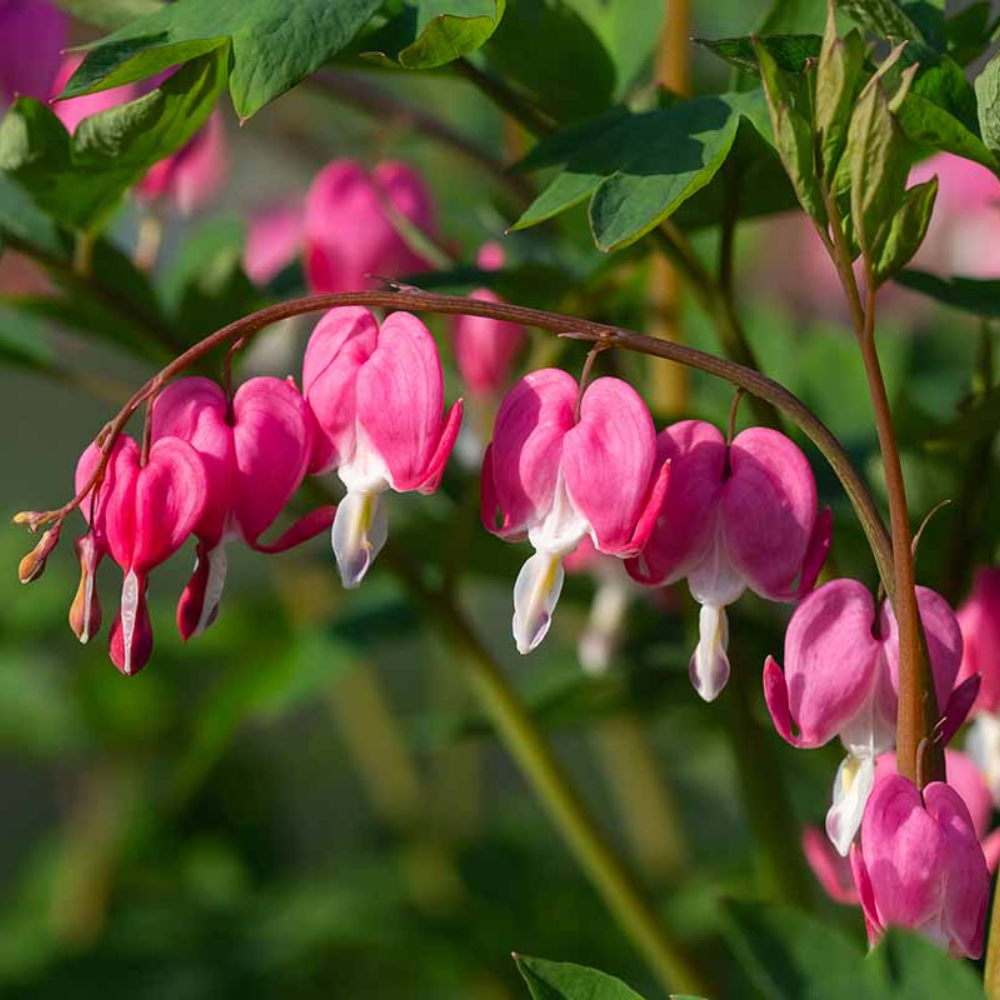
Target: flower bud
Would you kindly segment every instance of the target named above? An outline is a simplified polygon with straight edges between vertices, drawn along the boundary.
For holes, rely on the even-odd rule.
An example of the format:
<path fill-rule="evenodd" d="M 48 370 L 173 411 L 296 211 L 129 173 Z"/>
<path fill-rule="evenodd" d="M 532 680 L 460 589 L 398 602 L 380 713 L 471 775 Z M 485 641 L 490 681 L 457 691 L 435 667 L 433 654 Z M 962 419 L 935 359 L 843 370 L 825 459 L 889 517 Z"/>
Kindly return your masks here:
<path fill-rule="evenodd" d="M 18 570 L 19 581 L 23 584 L 28 584 L 40 578 L 44 572 L 47 559 L 58 543 L 60 531 L 58 524 L 44 533 L 34 549 L 21 560 Z"/>
<path fill-rule="evenodd" d="M 72 630 L 80 642 L 85 644 L 99 632 L 102 621 L 102 614 L 96 587 L 96 571 L 102 555 L 91 532 L 76 540 L 74 546 L 80 562 L 81 574 L 79 586 L 69 611 L 69 622 Z"/>

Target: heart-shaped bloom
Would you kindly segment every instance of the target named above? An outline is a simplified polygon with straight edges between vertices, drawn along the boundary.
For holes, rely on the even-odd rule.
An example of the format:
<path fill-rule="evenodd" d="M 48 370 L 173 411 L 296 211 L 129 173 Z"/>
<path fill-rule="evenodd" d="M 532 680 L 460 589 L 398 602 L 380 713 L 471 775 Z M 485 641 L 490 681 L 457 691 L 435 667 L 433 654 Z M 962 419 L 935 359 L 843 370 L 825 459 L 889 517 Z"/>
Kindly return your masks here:
<path fill-rule="evenodd" d="M 0 0 L 0 98 L 9 101 L 18 96 L 28 96 L 44 102 L 49 98 L 67 40 L 67 18 L 55 5 L 45 0 Z"/>
<path fill-rule="evenodd" d="M 997 713 L 1000 709 L 1000 567 L 981 567 L 976 572 L 972 591 L 969 597 L 956 613 L 964 641 L 964 650 L 959 676 L 960 681 L 975 674 L 981 675 L 981 684 L 973 712 Z"/>
<path fill-rule="evenodd" d="M 519 379 L 503 400 L 496 420 L 493 439 L 484 458 L 482 478 L 482 519 L 487 529 L 505 540 L 528 539 L 535 550 L 522 569 L 515 584 L 513 630 L 518 649 L 523 655 L 536 647 L 546 635 L 564 580 L 562 561 L 588 534 L 598 551 L 623 558 L 636 555 L 646 543 L 666 496 L 670 464 L 657 461 L 655 431 L 648 409 L 632 387 L 616 378 L 599 378 L 584 390 L 577 415 L 579 387 L 570 374 L 558 369 L 542 369 Z"/>
<path fill-rule="evenodd" d="M 357 587 L 387 539 L 388 525 L 381 494 L 386 491 L 431 493 L 437 489 L 460 427 L 463 406 L 460 399 L 444 417 L 443 371 L 434 338 L 421 321 L 407 312 L 390 313 L 381 326 L 367 308 L 336 308 L 325 314 L 310 337 L 303 363 L 304 396 L 317 424 L 310 471 L 315 474 L 336 470 L 348 493 L 338 508 L 332 531 L 333 548 L 344 587 Z"/>
<path fill-rule="evenodd" d="M 217 111 L 211 115 L 206 123 L 182 149 L 153 166 L 136 188 L 136 194 L 147 201 L 162 200 L 171 202 L 183 216 L 191 215 L 210 201 L 223 185 L 228 171 L 227 148 L 221 114 Z"/>
<path fill-rule="evenodd" d="M 172 556 L 188 538 L 203 515 L 207 502 L 208 480 L 201 457 L 191 445 L 177 438 L 163 437 L 152 445 L 146 465 L 141 464 L 138 446 L 128 439 L 119 442 L 94 504 L 93 536 L 99 548 L 105 548 L 124 573 L 120 610 L 111 629 L 110 650 L 112 661 L 126 676 L 138 672 L 148 661 L 154 644 L 146 599 L 149 572 Z M 77 472 L 77 483 L 86 483 L 100 458 L 100 451 L 94 444 L 82 455 Z"/>
<path fill-rule="evenodd" d="M 250 379 L 237 390 L 230 406 L 222 387 L 207 378 L 190 377 L 171 382 L 155 401 L 152 439 L 179 438 L 191 444 L 201 457 L 207 474 L 206 503 L 194 531 L 199 541 L 195 571 L 180 600 L 177 616 L 178 627 L 185 640 L 200 633 L 216 619 L 227 572 L 226 544 L 237 539 L 261 551 L 277 551 L 306 540 L 330 525 L 330 510 L 309 514 L 273 546 L 260 545 L 260 536 L 270 527 L 305 477 L 312 449 L 312 424 L 304 400 L 291 382 L 268 376 Z"/>
<path fill-rule="evenodd" d="M 455 360 L 460 374 L 473 395 L 490 396 L 500 392 L 508 381 L 514 360 L 524 344 L 528 332 L 521 326 L 510 322 L 481 317 L 463 315 L 456 317 L 453 328 L 453 345 Z M 482 270 L 499 270 L 504 264 L 504 250 L 496 243 L 486 243 L 480 250 L 477 263 Z M 484 288 L 472 292 L 470 297 L 486 302 L 497 303 L 502 301 L 492 290 Z"/>
<path fill-rule="evenodd" d="M 805 748 L 819 747 L 838 735 L 849 753 L 838 772 L 831 809 L 827 817 L 827 830 L 832 842 L 845 856 L 856 833 L 875 778 L 874 759 L 894 746 L 898 704 L 899 658 L 898 627 L 890 604 L 884 601 L 879 609 L 870 591 L 860 582 L 841 578 L 821 586 L 795 609 L 785 635 L 784 672 L 770 656 L 764 667 L 764 695 L 778 734 L 795 746 Z M 956 618 L 948 603 L 932 590 L 918 586 L 917 598 L 926 637 L 939 705 L 944 706 L 952 692 L 962 653 L 962 637 Z"/>
<path fill-rule="evenodd" d="M 413 250 L 400 234 L 401 226 L 410 225 L 424 233 L 434 233 L 434 206 L 420 175 L 404 164 L 392 161 L 379 164 L 370 175 L 354 160 L 337 160 L 327 165 L 314 179 L 307 195 L 305 211 L 306 273 L 310 287 L 316 292 L 327 293 L 365 289 L 376 283 L 369 275 L 402 275 L 428 270 L 429 264 Z"/>
<path fill-rule="evenodd" d="M 304 220 L 301 206 L 288 203 L 278 203 L 252 216 L 249 221 L 246 244 L 243 259 L 244 269 L 254 283 L 260 285 L 267 284 L 296 259 L 302 251 L 304 240 Z"/>
<path fill-rule="evenodd" d="M 851 849 L 852 868 L 865 916 L 869 939 L 874 943 L 891 924 L 916 930 L 956 956 L 981 957 L 990 879 L 984 855 L 969 811 L 958 792 L 942 782 L 933 782 L 920 791 L 906 778 L 895 773 L 877 781 L 865 809 L 860 844 Z"/>
<path fill-rule="evenodd" d="M 767 600 L 794 601 L 811 591 L 830 547 L 832 520 L 828 508 L 818 513 L 816 485 L 807 459 L 793 442 L 777 431 L 757 427 L 740 432 L 728 446 L 718 428 L 701 421 L 683 421 L 663 429 L 658 438 L 658 460 L 671 462 L 673 484 L 648 543 L 641 553 L 626 564 L 629 573 L 640 583 L 659 587 L 686 578 L 693 597 L 700 605 L 699 642 L 690 662 L 690 676 L 698 693 L 707 701 L 715 700 L 729 678 L 727 607 L 748 588 Z"/>

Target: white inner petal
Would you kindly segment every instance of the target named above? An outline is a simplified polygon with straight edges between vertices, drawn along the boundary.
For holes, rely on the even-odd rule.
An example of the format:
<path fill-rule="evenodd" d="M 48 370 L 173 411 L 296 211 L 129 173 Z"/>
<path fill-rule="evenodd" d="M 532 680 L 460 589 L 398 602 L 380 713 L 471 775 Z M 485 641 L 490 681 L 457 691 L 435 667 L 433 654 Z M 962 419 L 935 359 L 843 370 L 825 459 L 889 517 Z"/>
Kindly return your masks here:
<path fill-rule="evenodd" d="M 861 825 L 865 807 L 873 787 L 875 776 L 875 766 L 873 756 L 848 754 L 839 767 L 835 781 L 832 804 L 826 816 L 826 832 L 831 842 L 841 855 L 846 857 Z"/>
<path fill-rule="evenodd" d="M 850 754 L 856 757 L 866 757 L 873 758 L 892 749 L 895 744 L 895 727 L 894 720 L 886 720 L 879 708 L 879 692 L 884 672 L 889 669 L 881 654 L 873 674 L 871 686 L 864 702 L 858 712 L 841 730 L 839 735 L 843 744 Z"/>
<path fill-rule="evenodd" d="M 704 603 L 699 613 L 699 642 L 689 662 L 689 674 L 693 685 L 700 696 L 707 702 L 715 700 L 724 688 L 730 676 L 730 666 L 727 654 L 728 642 L 728 622 L 724 607 Z"/>
<path fill-rule="evenodd" d="M 228 562 L 225 542 L 220 542 L 217 546 L 209 551 L 207 556 L 209 568 L 200 616 L 192 637 L 200 635 L 215 620 L 227 577 Z M 195 568 L 197 571 L 197 559 Z"/>
<path fill-rule="evenodd" d="M 92 618 L 93 599 L 95 591 L 96 573 L 92 571 L 89 565 L 85 574 L 83 618 L 82 631 L 79 637 L 79 641 L 83 644 L 88 644 L 90 637 L 89 628 Z"/>
<path fill-rule="evenodd" d="M 537 523 L 529 529 L 528 539 L 537 552 L 555 554 L 563 556 L 573 551 L 590 529 L 588 521 L 575 507 L 566 488 L 562 472 L 560 468 L 554 490 L 552 503 L 549 509 Z"/>
<path fill-rule="evenodd" d="M 355 447 L 350 458 L 338 467 L 338 476 L 350 492 L 361 493 L 379 493 L 392 486 L 392 479 L 384 459 L 370 441 L 366 432 L 360 423 L 356 423 Z"/>
<path fill-rule="evenodd" d="M 688 573 L 688 583 L 691 594 L 698 603 L 708 605 L 724 606 L 735 602 L 746 588 L 746 582 L 740 573 L 732 564 L 729 558 L 724 536 L 724 530 L 721 511 L 717 511 L 713 531 L 713 541 L 711 549 L 706 557 Z"/>
<path fill-rule="evenodd" d="M 123 673 L 131 674 L 131 656 L 133 639 L 137 620 L 137 611 L 139 599 L 139 584 L 133 569 L 124 578 L 121 598 L 120 611 L 124 649 Z"/>
<path fill-rule="evenodd" d="M 518 651 L 522 654 L 527 654 L 539 645 L 549 630 L 552 616 L 559 599 L 565 576 L 559 554 L 539 552 L 528 559 L 519 573 L 514 590 L 514 600 L 513 633 Z"/>
<path fill-rule="evenodd" d="M 331 532 L 332 544 L 343 586 L 349 589 L 355 588 L 361 583 L 372 563 L 386 542 L 388 531 L 387 517 L 380 492 L 356 492 L 351 490 L 338 506 Z"/>

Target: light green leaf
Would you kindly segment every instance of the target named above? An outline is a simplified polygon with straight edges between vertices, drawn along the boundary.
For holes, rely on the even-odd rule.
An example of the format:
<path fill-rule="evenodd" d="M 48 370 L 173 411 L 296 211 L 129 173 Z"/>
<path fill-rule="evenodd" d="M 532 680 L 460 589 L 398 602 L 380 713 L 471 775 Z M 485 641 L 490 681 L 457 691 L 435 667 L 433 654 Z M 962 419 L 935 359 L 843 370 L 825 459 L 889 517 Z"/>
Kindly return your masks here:
<path fill-rule="evenodd" d="M 534 1000 L 643 1000 L 640 996 L 622 981 L 603 972 L 575 964 L 554 962 L 514 954 L 514 960 Z"/>
<path fill-rule="evenodd" d="M 96 228 L 117 205 L 124 194 L 157 162 L 183 148 L 207 118 L 224 83 L 224 71 L 219 58 L 213 54 L 191 63 L 150 93 L 136 100 L 83 119 L 72 137 L 49 107 L 31 99 L 18 98 L 0 125 L 0 168 L 30 193 L 38 205 L 64 225 L 81 230 Z"/>
<path fill-rule="evenodd" d="M 757 44 L 763 47 L 770 55 L 779 69 L 793 74 L 804 70 L 808 60 L 819 57 L 822 41 L 821 36 L 814 34 L 778 34 L 774 35 L 762 35 L 757 38 Z M 746 36 L 711 40 L 696 37 L 693 41 L 740 70 L 756 76 L 761 75 L 753 38 Z"/>
<path fill-rule="evenodd" d="M 924 36 L 918 27 L 895 0 L 837 0 L 837 6 L 864 28 L 880 37 L 902 40 L 924 41 Z"/>
<path fill-rule="evenodd" d="M 849 124 L 856 96 L 860 88 L 866 52 L 863 40 L 857 31 L 852 31 L 842 40 L 838 34 L 835 15 L 831 9 L 817 68 L 815 106 L 815 119 L 821 138 L 821 162 L 825 176 L 834 176 L 846 143 Z"/>
<path fill-rule="evenodd" d="M 142 79 L 221 48 L 229 70 L 229 87 L 235 109 L 242 120 L 248 118 L 301 81 L 343 48 L 381 6 L 381 0 L 297 0 L 288 4 L 277 4 L 270 0 L 178 0 L 88 46 L 88 54 L 61 96 L 73 97 Z"/>
<path fill-rule="evenodd" d="M 873 261 L 873 273 L 876 286 L 889 279 L 911 259 L 919 248 L 926 234 L 931 218 L 938 187 L 937 177 L 906 191 L 903 202 L 893 219 L 884 242 L 876 249 Z"/>
<path fill-rule="evenodd" d="M 81 21 L 103 30 L 114 31 L 134 20 L 158 12 L 163 5 L 159 0 L 54 0 L 58 6 Z"/>
<path fill-rule="evenodd" d="M 978 101 L 978 118 L 983 141 L 990 151 L 1000 159 L 1000 53 L 997 53 L 987 64 L 975 81 L 975 91 Z"/>

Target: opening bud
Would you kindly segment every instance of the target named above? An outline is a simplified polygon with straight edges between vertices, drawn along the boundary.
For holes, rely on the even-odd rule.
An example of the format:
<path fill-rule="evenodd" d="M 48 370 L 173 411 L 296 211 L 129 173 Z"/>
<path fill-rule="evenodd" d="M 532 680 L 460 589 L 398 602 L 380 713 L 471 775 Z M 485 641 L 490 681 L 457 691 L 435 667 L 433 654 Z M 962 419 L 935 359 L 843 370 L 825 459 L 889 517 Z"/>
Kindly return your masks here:
<path fill-rule="evenodd" d="M 80 563 L 81 573 L 79 587 L 69 610 L 69 623 L 73 632 L 81 643 L 85 644 L 100 631 L 102 620 L 102 614 L 96 587 L 96 572 L 100 557 L 93 535 L 89 533 L 76 540 L 74 544 Z"/>
<path fill-rule="evenodd" d="M 23 584 L 31 583 L 41 577 L 44 572 L 47 559 L 58 543 L 61 529 L 57 526 L 46 531 L 33 550 L 24 557 L 19 564 L 18 573 L 19 580 Z"/>

